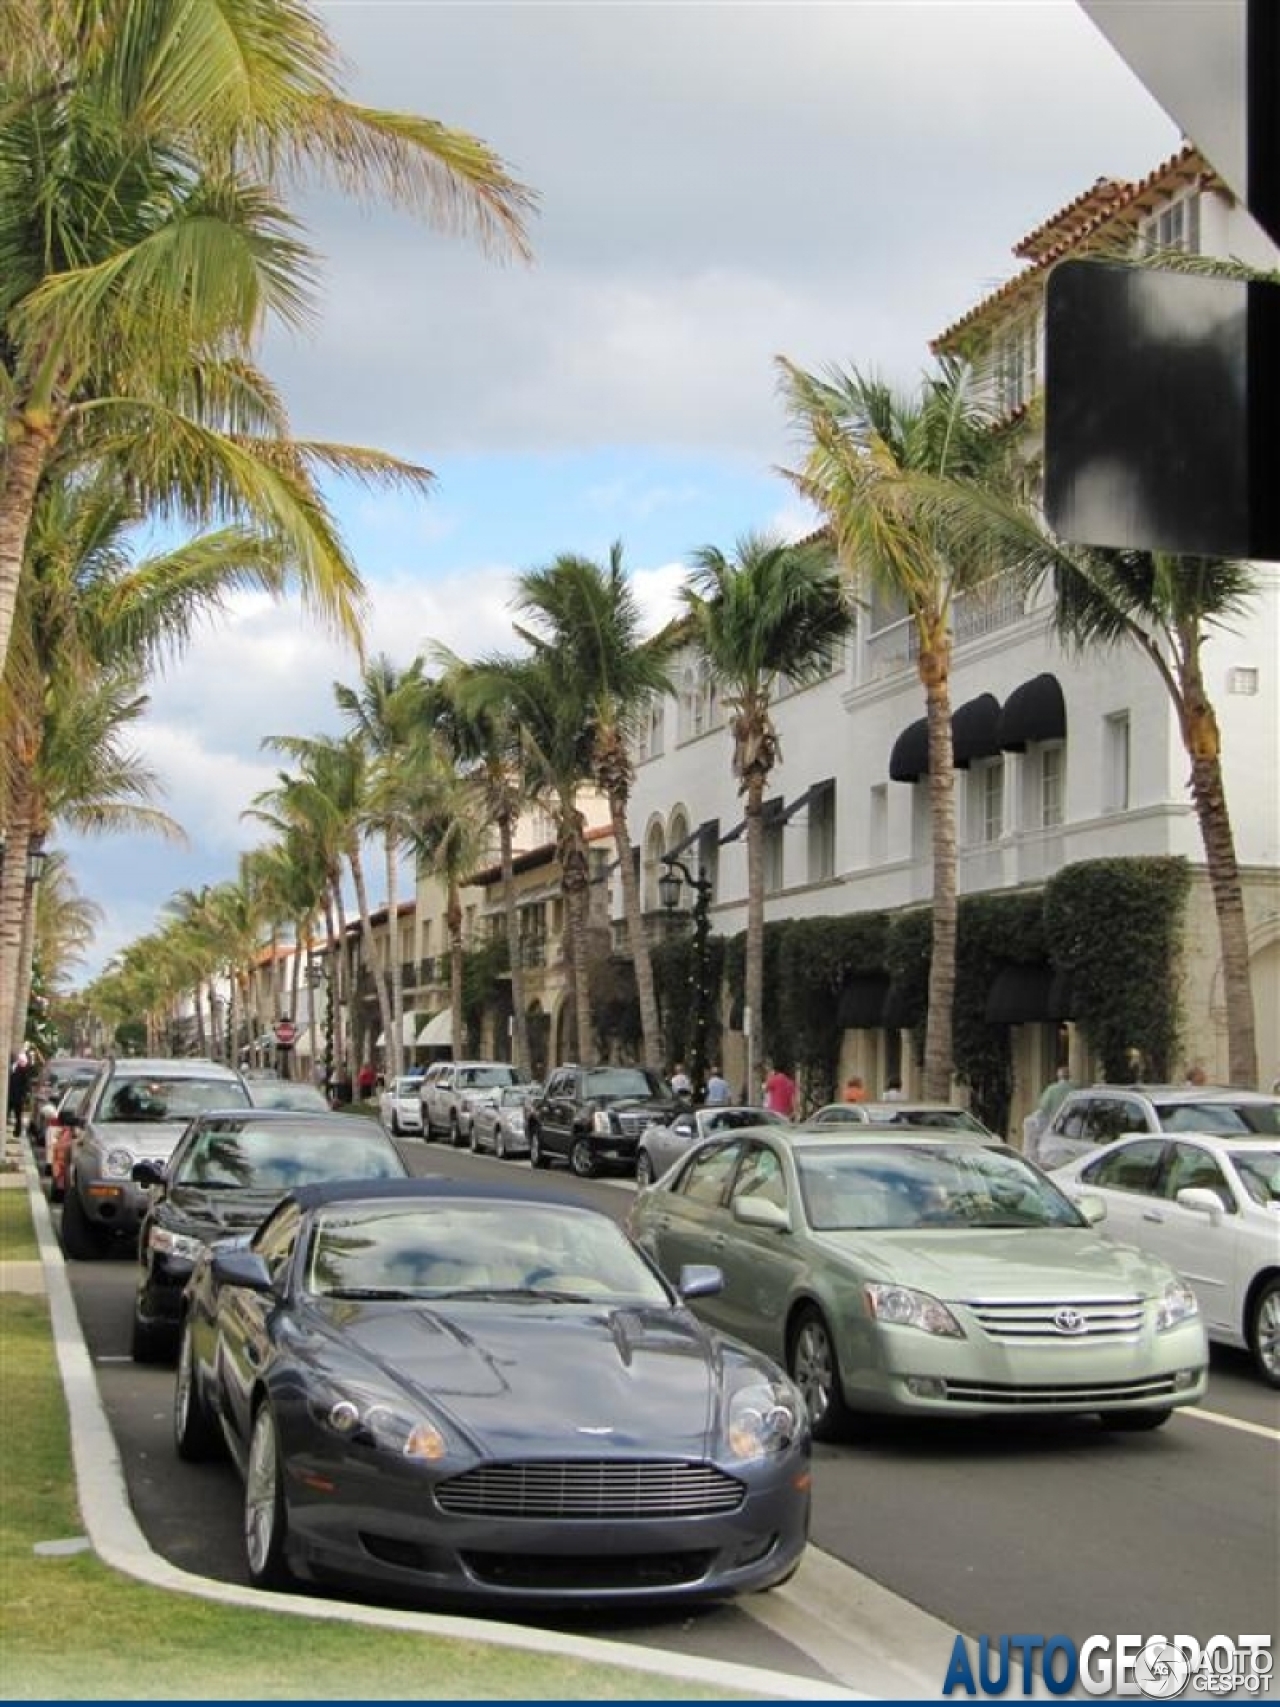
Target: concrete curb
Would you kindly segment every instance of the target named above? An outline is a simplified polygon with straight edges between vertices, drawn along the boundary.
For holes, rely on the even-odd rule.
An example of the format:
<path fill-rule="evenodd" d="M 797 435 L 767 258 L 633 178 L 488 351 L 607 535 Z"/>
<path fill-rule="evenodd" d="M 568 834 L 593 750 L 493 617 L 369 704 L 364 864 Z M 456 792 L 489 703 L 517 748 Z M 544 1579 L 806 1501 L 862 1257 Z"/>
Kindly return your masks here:
<path fill-rule="evenodd" d="M 28 1149 L 24 1161 L 30 1206 L 38 1242 L 56 1352 L 68 1407 L 78 1501 L 94 1553 L 107 1565 L 151 1586 L 228 1604 L 327 1621 L 340 1621 L 464 1641 L 480 1642 L 630 1670 L 702 1685 L 790 1700 L 866 1700 L 869 1694 L 785 1673 L 648 1649 L 600 1639 L 526 1629 L 494 1620 L 351 1605 L 308 1595 L 305 1599 L 212 1581 L 175 1568 L 150 1548 L 129 1505 L 123 1468 L 101 1399 L 38 1172 Z"/>

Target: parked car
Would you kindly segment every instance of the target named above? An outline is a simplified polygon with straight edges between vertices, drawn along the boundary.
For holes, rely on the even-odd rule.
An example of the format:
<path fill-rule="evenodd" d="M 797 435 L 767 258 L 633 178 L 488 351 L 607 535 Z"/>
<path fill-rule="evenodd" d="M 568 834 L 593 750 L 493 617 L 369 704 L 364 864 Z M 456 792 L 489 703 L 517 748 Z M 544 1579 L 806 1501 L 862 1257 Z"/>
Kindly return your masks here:
<path fill-rule="evenodd" d="M 455 1147 L 461 1147 L 469 1141 L 473 1109 L 479 1098 L 496 1088 L 521 1083 L 521 1074 L 512 1064 L 501 1062 L 463 1061 L 442 1063 L 424 1077 L 420 1088 L 425 1134 L 428 1140 L 438 1133 L 446 1134 Z"/>
<path fill-rule="evenodd" d="M 493 1150 L 498 1159 L 528 1155 L 529 1145 L 526 1121 L 528 1101 L 532 1091 L 531 1086 L 516 1085 L 503 1087 L 480 1098 L 474 1106 L 470 1135 L 471 1150 L 476 1151 Z"/>
<path fill-rule="evenodd" d="M 196 1116 L 186 1128 L 167 1166 L 148 1159 L 135 1164 L 132 1178 L 150 1194 L 139 1237 L 140 1274 L 134 1307 L 131 1349 L 135 1361 L 150 1362 L 171 1357 L 176 1349 L 183 1291 L 204 1246 L 216 1239 L 256 1229 L 281 1197 L 294 1186 L 338 1179 L 383 1179 L 407 1177 L 407 1168 L 388 1136 L 364 1117 L 336 1114 L 326 1108 L 321 1115 L 280 1109 L 211 1112 Z"/>
<path fill-rule="evenodd" d="M 248 1089 L 251 1105 L 260 1109 L 273 1109 L 307 1113 L 330 1113 L 331 1104 L 321 1088 L 306 1080 L 287 1080 L 276 1078 L 249 1080 Z"/>
<path fill-rule="evenodd" d="M 1108 1236 L 1131 1242 L 1165 1260 L 1189 1282 L 1196 1294 L 1210 1339 L 1249 1350 L 1260 1375 L 1273 1387 L 1280 1387 L 1280 1142 L 1248 1136 L 1188 1134 L 1125 1137 L 1055 1171 L 1053 1177 L 1073 1199 L 1084 1191 L 1097 1194 L 1106 1202 Z"/>
<path fill-rule="evenodd" d="M 705 1321 L 782 1361 L 805 1394 L 816 1439 L 840 1438 L 859 1412 L 902 1412 L 937 1418 L 1008 1414 L 1100 1413 L 1109 1428 L 1150 1430 L 1204 1396 L 1207 1374 L 1206 1334 L 1192 1288 L 1158 1258 L 1103 1240 L 1090 1223 L 1106 1212 L 1100 1198 L 1071 1201 L 1010 1148 L 934 1132 L 848 1139 L 794 1128 L 769 1128 L 708 1139 L 632 1204 L 629 1227 L 636 1240 L 668 1275 L 712 1255 L 724 1271 L 724 1288 L 695 1304 Z"/>
<path fill-rule="evenodd" d="M 53 1056 L 44 1063 L 31 1091 L 27 1121 L 27 1130 L 33 1148 L 44 1169 L 48 1172 L 48 1159 L 45 1149 L 45 1128 L 72 1085 L 87 1085 L 102 1067 L 101 1059 L 80 1057 Z"/>
<path fill-rule="evenodd" d="M 61 1230 L 64 1253 L 74 1261 L 105 1255 L 112 1238 L 135 1236 L 148 1202 L 146 1190 L 132 1179 L 133 1165 L 141 1159 L 166 1162 L 189 1120 L 204 1109 L 250 1106 L 247 1086 L 238 1071 L 212 1061 L 188 1058 L 121 1059 L 104 1062 L 89 1088 L 82 1108 L 66 1117 L 76 1130 L 69 1167 Z"/>
<path fill-rule="evenodd" d="M 869 1101 L 861 1103 L 838 1102 L 825 1105 L 803 1119 L 804 1126 L 906 1126 L 914 1129 L 951 1130 L 995 1141 L 1000 1141 L 968 1110 L 950 1104 L 931 1102 Z"/>
<path fill-rule="evenodd" d="M 1194 1132 L 1280 1137 L 1280 1098 L 1259 1092 L 1208 1086 L 1104 1085 L 1068 1092 L 1038 1142 L 1034 1159 L 1042 1167 L 1052 1171 L 1089 1154 L 1094 1149 L 1131 1133 Z"/>
<path fill-rule="evenodd" d="M 668 1122 L 655 1122 L 645 1128 L 639 1140 L 636 1157 L 636 1180 L 642 1188 L 648 1186 L 678 1160 L 698 1140 L 718 1132 L 764 1125 L 787 1125 L 783 1116 L 768 1110 L 749 1106 L 713 1105 L 696 1109 L 684 1108 Z"/>
<path fill-rule="evenodd" d="M 590 1178 L 607 1166 L 619 1166 L 633 1171 L 641 1135 L 653 1123 L 671 1119 L 688 1104 L 674 1096 L 667 1082 L 646 1068 L 634 1066 L 581 1067 L 568 1064 L 550 1072 L 542 1094 L 530 1101 L 527 1118 L 530 1162 L 536 1168 L 546 1168 L 555 1158 L 566 1159 L 574 1174 Z"/>
<path fill-rule="evenodd" d="M 73 1148 L 81 1128 L 78 1116 L 82 1114 L 92 1086 L 92 1081 L 71 1084 L 61 1098 L 53 1115 L 46 1121 L 43 1139 L 50 1202 L 56 1204 L 64 1201 Z"/>
<path fill-rule="evenodd" d="M 379 1095 L 379 1116 L 382 1123 L 394 1136 L 407 1132 L 421 1134 L 423 1130 L 423 1105 L 420 1092 L 424 1078 L 420 1073 L 401 1075 L 392 1079 Z"/>
<path fill-rule="evenodd" d="M 804 1549 L 809 1513 L 809 1434 L 803 1404 L 789 1379 L 766 1357 L 722 1339 L 692 1316 L 683 1302 L 719 1284 L 717 1270 L 693 1267 L 668 1286 L 604 1211 L 535 1194 L 419 1179 L 371 1186 L 302 1187 L 289 1195 L 245 1247 L 214 1246 L 200 1258 L 186 1295 L 174 1406 L 175 1445 L 185 1459 L 203 1458 L 227 1446 L 244 1480 L 244 1532 L 249 1578 L 261 1587 L 319 1575 L 376 1584 L 417 1600 L 573 1607 L 711 1599 L 767 1588 L 791 1575 Z"/>

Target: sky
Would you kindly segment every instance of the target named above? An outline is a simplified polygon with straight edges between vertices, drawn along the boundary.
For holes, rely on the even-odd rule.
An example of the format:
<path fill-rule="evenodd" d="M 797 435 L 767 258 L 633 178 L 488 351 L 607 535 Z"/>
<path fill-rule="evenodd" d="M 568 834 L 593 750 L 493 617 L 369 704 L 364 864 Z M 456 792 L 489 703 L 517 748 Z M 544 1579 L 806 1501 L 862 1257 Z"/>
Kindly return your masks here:
<path fill-rule="evenodd" d="M 438 640 L 465 656 L 512 649 L 509 603 L 514 575 L 566 551 L 602 558 L 617 539 L 654 622 L 673 610 L 689 552 L 766 528 L 797 536 L 812 521 L 777 470 L 797 455 L 776 396 L 773 357 L 780 352 L 809 368 L 853 365 L 911 389 L 930 365 L 928 342 L 1018 268 L 1012 245 L 1100 177 L 1140 178 L 1179 146 L 1178 131 L 1073 0 L 630 1 L 348 0 L 319 7 L 348 61 L 350 93 L 369 104 L 422 112 L 482 136 L 538 195 L 533 265 L 496 263 L 475 245 L 402 216 L 312 191 L 297 204 L 324 262 L 317 313 L 305 333 L 268 332 L 263 355 L 300 435 L 377 446 L 431 468 L 437 481 L 428 499 L 328 489 L 369 596 L 367 647 L 403 666 Z M 159 776 L 161 804 L 187 832 L 184 848 L 150 837 L 64 838 L 80 888 L 106 915 L 79 979 L 155 925 L 173 893 L 234 877 L 239 852 L 264 840 L 264 828 L 241 815 L 279 770 L 263 736 L 339 732 L 332 684 L 358 681 L 358 659 L 291 604 L 245 595 L 165 668 L 131 744 Z"/>

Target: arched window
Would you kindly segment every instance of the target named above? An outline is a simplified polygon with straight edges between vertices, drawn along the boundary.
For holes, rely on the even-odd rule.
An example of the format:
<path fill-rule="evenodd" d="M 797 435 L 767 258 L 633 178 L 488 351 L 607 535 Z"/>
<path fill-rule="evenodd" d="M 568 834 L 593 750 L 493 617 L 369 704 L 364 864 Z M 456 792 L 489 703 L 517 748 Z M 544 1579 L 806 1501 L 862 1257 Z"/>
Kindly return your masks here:
<path fill-rule="evenodd" d="M 660 857 L 665 848 L 666 838 L 661 820 L 656 819 L 651 822 L 645 836 L 642 881 L 642 911 L 653 912 L 661 908 L 657 882 L 661 872 Z"/>

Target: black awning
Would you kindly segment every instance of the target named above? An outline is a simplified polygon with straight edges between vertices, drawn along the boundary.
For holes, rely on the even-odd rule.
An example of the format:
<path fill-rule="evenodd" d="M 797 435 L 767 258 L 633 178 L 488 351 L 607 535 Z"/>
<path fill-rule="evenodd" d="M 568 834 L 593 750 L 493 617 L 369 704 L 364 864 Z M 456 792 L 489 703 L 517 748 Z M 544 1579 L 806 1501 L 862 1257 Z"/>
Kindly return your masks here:
<path fill-rule="evenodd" d="M 910 1000 L 905 990 L 892 982 L 886 995 L 880 1024 L 887 1029 L 901 1029 L 913 1027 L 923 1022 L 925 1011 Z"/>
<path fill-rule="evenodd" d="M 1047 999 L 1047 1018 L 1052 1021 L 1075 1019 L 1075 1003 L 1073 978 L 1071 972 L 1058 970 L 1054 972 Z"/>
<path fill-rule="evenodd" d="M 1052 673 L 1043 673 L 1018 686 L 1009 696 L 1000 715 L 999 728 L 999 742 L 1002 749 L 1015 752 L 1024 752 L 1029 743 L 1064 739 L 1066 735 L 1066 716 L 1064 696 L 1057 678 Z"/>
<path fill-rule="evenodd" d="M 958 707 L 952 715 L 953 763 L 957 769 L 967 768 L 971 761 L 996 756 L 1001 750 L 999 731 L 1001 712 L 1000 704 L 992 694 L 984 693 Z"/>
<path fill-rule="evenodd" d="M 1049 999 L 1055 976 L 1053 967 L 1042 964 L 1008 964 L 998 969 L 988 992 L 984 1017 L 989 1024 L 1005 1025 L 1044 1022 L 1050 1019 Z"/>
<path fill-rule="evenodd" d="M 786 822 L 785 799 L 781 796 L 774 796 L 765 799 L 762 803 L 761 814 L 762 822 L 766 828 Z"/>
<path fill-rule="evenodd" d="M 805 791 L 787 805 L 781 815 L 781 822 L 788 823 L 807 805 L 820 784 Z"/>
<path fill-rule="evenodd" d="M 892 750 L 889 762 L 889 775 L 891 780 L 907 783 L 914 783 L 929 772 L 928 727 L 927 718 L 921 718 L 906 727 L 899 735 Z"/>
<path fill-rule="evenodd" d="M 890 980 L 888 974 L 855 974 L 845 982 L 840 994 L 837 1019 L 841 1029 L 875 1029 L 882 1026 Z"/>
<path fill-rule="evenodd" d="M 719 838 L 719 845 L 723 846 L 739 839 L 747 827 L 745 817 Z"/>

